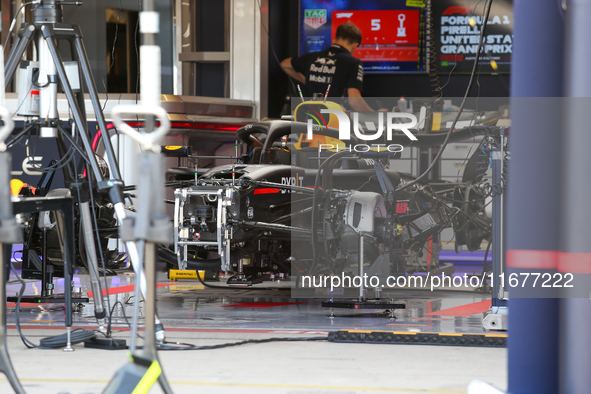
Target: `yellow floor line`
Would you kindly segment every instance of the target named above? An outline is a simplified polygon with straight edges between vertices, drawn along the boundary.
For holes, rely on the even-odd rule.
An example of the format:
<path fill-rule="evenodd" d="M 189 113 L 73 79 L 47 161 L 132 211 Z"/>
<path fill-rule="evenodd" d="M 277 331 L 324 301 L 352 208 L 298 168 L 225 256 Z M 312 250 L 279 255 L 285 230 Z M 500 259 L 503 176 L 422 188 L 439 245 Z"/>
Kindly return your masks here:
<path fill-rule="evenodd" d="M 438 393 L 452 393 L 456 394 L 463 393 L 467 391 L 451 390 L 423 389 L 401 388 L 358 387 L 338 386 L 310 385 L 275 384 L 253 383 L 195 382 L 185 382 L 171 381 L 170 385 L 197 386 L 239 387 L 277 388 L 302 389 L 329 390 L 352 391 L 350 390 L 367 391 L 405 392 Z M 50 383 L 100 383 L 105 385 L 110 382 L 106 380 L 65 379 L 52 379 L 30 378 L 19 379 L 21 382 Z M 0 381 L 7 381 L 7 378 L 0 378 Z"/>

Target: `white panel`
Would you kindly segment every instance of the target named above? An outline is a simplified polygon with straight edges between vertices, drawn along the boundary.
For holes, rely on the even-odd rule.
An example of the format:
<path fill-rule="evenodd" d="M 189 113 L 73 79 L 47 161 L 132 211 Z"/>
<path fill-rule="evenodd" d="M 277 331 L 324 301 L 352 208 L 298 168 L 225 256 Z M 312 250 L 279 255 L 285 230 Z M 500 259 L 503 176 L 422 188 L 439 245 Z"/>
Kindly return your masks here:
<path fill-rule="evenodd" d="M 415 153 L 414 150 L 416 149 L 409 147 L 405 147 L 401 153 L 400 159 L 409 159 L 413 157 L 414 157 Z"/>
<path fill-rule="evenodd" d="M 464 173 L 465 168 L 469 161 L 463 160 L 441 160 L 441 177 L 446 178 L 453 177 L 454 179 L 459 176 L 460 180 Z M 489 166 L 486 176 L 491 177 L 492 175 L 492 170 Z"/>
<path fill-rule="evenodd" d="M 259 118 L 260 96 L 260 70 L 261 66 L 260 57 L 260 12 L 258 8 L 257 0 L 232 0 L 230 53 L 231 51 L 230 72 L 230 98 L 235 99 L 249 100 L 255 102 L 257 109 L 256 117 Z"/>
<path fill-rule="evenodd" d="M 140 151 L 138 143 L 126 135 L 120 134 L 111 136 L 111 143 L 116 154 L 120 169 L 122 179 L 126 186 L 137 184 L 137 156 Z"/>
<path fill-rule="evenodd" d="M 455 237 L 454 230 L 451 228 L 447 228 L 440 232 L 440 241 L 443 250 L 449 250 L 454 248 Z"/>
<path fill-rule="evenodd" d="M 466 164 L 467 166 L 468 161 L 462 160 L 441 160 L 441 177 L 455 177 L 460 176 L 460 180 L 463 174 Z"/>
<path fill-rule="evenodd" d="M 182 52 L 182 0 L 175 0 L 174 4 L 173 31 L 173 44 L 175 48 L 174 54 L 176 54 L 176 57 L 173 61 L 173 75 L 174 87 L 173 94 L 178 95 L 182 94 L 183 77 L 182 68 L 182 63 L 179 58 L 179 56 Z"/>
<path fill-rule="evenodd" d="M 464 159 L 468 156 L 473 155 L 478 147 L 481 137 L 476 137 L 475 142 L 452 143 L 448 145 L 445 149 L 442 154 L 442 159 Z"/>
<path fill-rule="evenodd" d="M 390 160 L 389 165 L 389 169 L 396 171 L 401 172 L 411 173 L 412 167 L 412 160 L 399 159 L 397 160 Z"/>
<path fill-rule="evenodd" d="M 455 176 L 451 177 L 441 177 L 442 182 L 443 181 L 446 181 L 451 182 L 456 184 L 461 182 L 462 181 L 462 177 L 460 176 L 459 178 Z"/>

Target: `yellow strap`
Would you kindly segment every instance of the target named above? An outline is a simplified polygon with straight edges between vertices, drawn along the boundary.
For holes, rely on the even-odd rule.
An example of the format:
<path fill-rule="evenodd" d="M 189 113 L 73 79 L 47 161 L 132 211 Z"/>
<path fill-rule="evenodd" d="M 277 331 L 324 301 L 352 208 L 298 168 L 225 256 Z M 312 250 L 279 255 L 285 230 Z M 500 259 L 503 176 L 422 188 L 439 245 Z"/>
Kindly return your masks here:
<path fill-rule="evenodd" d="M 432 130 L 435 131 L 439 131 L 441 127 L 442 114 L 435 112 L 437 113 L 433 113 L 433 121 Z"/>
<path fill-rule="evenodd" d="M 153 385 L 159 377 L 162 371 L 161 367 L 156 359 L 154 360 L 144 376 L 140 381 L 132 393 L 133 394 L 147 394 Z"/>

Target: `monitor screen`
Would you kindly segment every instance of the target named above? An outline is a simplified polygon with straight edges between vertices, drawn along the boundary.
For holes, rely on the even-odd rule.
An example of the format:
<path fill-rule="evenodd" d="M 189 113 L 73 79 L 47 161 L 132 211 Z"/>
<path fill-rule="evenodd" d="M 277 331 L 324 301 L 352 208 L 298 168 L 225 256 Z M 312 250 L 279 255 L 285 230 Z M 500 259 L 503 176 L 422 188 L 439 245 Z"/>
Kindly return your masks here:
<path fill-rule="evenodd" d="M 437 60 L 436 65 L 439 72 L 470 73 L 473 67 L 478 46 L 484 13 L 485 1 L 473 0 L 438 0 L 432 2 L 434 20 L 434 42 Z M 506 73 L 510 72 L 512 54 L 513 28 L 513 9 L 512 0 L 493 0 L 484 39 L 478 71 L 482 73 Z"/>
<path fill-rule="evenodd" d="M 300 55 L 325 49 L 333 43 L 338 25 L 350 21 L 362 31 L 362 43 L 352 55 L 363 61 L 365 73 L 426 72 L 426 47 L 424 29 L 426 14 L 423 0 L 367 0 L 363 1 L 345 0 L 300 0 Z"/>

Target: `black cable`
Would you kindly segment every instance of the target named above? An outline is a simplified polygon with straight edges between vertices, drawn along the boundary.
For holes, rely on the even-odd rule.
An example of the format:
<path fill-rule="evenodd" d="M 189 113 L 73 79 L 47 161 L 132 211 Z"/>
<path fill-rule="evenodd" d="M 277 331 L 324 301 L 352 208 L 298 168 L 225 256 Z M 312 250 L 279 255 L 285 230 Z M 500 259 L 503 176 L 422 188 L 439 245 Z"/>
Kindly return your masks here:
<path fill-rule="evenodd" d="M 462 170 L 470 158 L 470 154 L 472 153 L 472 149 L 476 143 L 475 135 L 472 132 L 472 127 L 469 127 L 469 130 L 472 135 L 472 144 L 468 152 L 466 157 L 458 170 L 456 179 L 459 181 L 461 168 Z M 475 119 L 478 113 L 478 101 L 480 97 L 480 90 L 481 86 L 480 85 L 479 78 L 481 74 L 482 64 L 480 64 L 478 71 L 477 84 L 478 88 L 476 97 L 474 114 L 470 124 L 474 124 Z M 480 4 L 480 0 L 479 2 L 475 7 L 476 8 Z"/>
<path fill-rule="evenodd" d="M 311 212 L 312 208 L 313 207 L 309 207 L 299 211 L 285 215 L 273 220 L 269 223 L 272 223 L 270 224 L 279 223 L 288 219 L 290 219 L 295 216 Z M 298 200 L 297 202 L 307 201 L 313 199 L 311 198 L 306 198 L 308 199 Z"/>
<path fill-rule="evenodd" d="M 394 191 L 397 192 L 405 189 L 417 183 L 424 178 L 430 173 L 441 157 L 443 152 L 445 149 L 465 106 L 469 95 L 472 88 L 477 69 L 479 64 L 480 52 L 482 48 L 488 19 L 493 0 L 487 0 L 485 17 L 483 22 L 477 51 L 469 83 L 460 107 L 456 116 L 437 155 L 423 174 L 422 174 L 410 183 L 402 186 Z"/>
<path fill-rule="evenodd" d="M 481 202 L 486 200 L 488 197 L 489 196 L 484 196 L 480 198 L 472 200 L 457 200 L 453 198 L 447 197 L 443 195 L 438 195 L 438 197 L 446 200 L 450 202 L 454 202 L 466 204 L 467 203 Z"/>
<path fill-rule="evenodd" d="M 281 62 L 278 57 L 272 43 L 269 32 L 268 32 L 267 28 L 263 22 L 263 18 L 262 17 L 263 13 L 262 8 L 260 1 L 261 0 L 257 0 L 261 18 L 261 24 L 263 28 L 267 35 L 268 39 L 269 46 L 270 46 L 275 59 L 277 62 L 280 68 L 282 69 L 281 64 Z M 291 77 L 288 74 L 288 79 L 290 82 L 292 86 L 294 94 L 298 94 L 297 93 L 296 87 Z"/>
<path fill-rule="evenodd" d="M 503 150 L 502 164 L 500 178 L 500 182 L 494 184 L 484 179 L 484 174 L 477 179 L 478 183 L 477 188 L 479 192 L 486 196 L 493 197 L 500 195 L 506 190 L 508 181 L 508 164 L 510 157 L 508 146 L 503 140 L 501 136 L 497 134 L 484 143 L 479 154 L 479 159 L 477 165 L 477 171 L 485 172 L 488 167 L 491 160 L 491 156 L 494 148 L 501 149 Z"/>
<path fill-rule="evenodd" d="M 139 25 L 139 16 L 136 25 L 134 35 L 134 44 L 136 55 L 137 62 L 136 71 L 136 81 L 135 104 L 139 103 L 138 102 L 138 98 L 140 79 L 140 64 L 139 49 L 137 37 L 138 37 Z M 141 12 L 143 5 L 141 0 L 138 0 L 138 4 L 140 12 Z M 137 123 L 139 124 L 139 119 Z M 139 131 L 139 125 L 138 129 Z"/>
<path fill-rule="evenodd" d="M 43 338 L 40 341 L 40 345 L 45 348 L 56 349 L 61 348 L 67 346 L 67 333 L 64 334 Z M 71 331 L 70 339 L 70 343 L 74 344 L 82 342 L 95 338 L 96 334 L 92 331 L 88 331 L 83 328 L 78 328 Z"/>
<path fill-rule="evenodd" d="M 317 215 L 318 211 L 317 206 L 318 198 L 321 198 L 320 194 L 326 192 L 320 186 L 321 173 L 324 178 L 324 172 L 338 160 L 352 152 L 342 151 L 331 156 L 320 165 L 315 179 L 311 217 L 312 255 L 312 267 L 316 266 L 317 250 Z"/>
<path fill-rule="evenodd" d="M 25 99 L 23 99 L 21 103 L 19 105 L 16 110 L 12 115 L 12 117 L 15 117 L 18 113 L 18 112 L 27 100 Z M 29 96 L 32 90 L 33 86 L 33 82 L 31 80 L 31 84 L 26 95 L 27 96 Z M 14 143 L 12 142 L 12 140 L 10 144 Z M 18 97 L 17 95 L 17 99 L 18 101 Z"/>
<path fill-rule="evenodd" d="M 107 304 L 109 310 L 111 309 L 110 300 L 109 287 L 106 272 L 107 272 L 104 257 L 102 246 L 100 240 L 100 235 L 98 229 L 98 224 L 94 201 L 94 194 L 92 185 L 90 185 L 90 181 L 92 176 L 87 166 L 87 173 L 89 177 L 89 191 L 90 199 L 92 210 L 92 214 L 94 225 L 95 234 L 101 259 L 101 263 L 103 270 L 103 277 L 106 294 Z"/>
<path fill-rule="evenodd" d="M 43 89 L 49 86 L 50 82 L 48 78 L 48 80 L 45 84 L 41 85 L 38 83 L 40 71 L 37 69 L 33 71 L 32 76 L 32 84 L 38 89 Z"/>
<path fill-rule="evenodd" d="M 347 262 L 344 259 L 340 264 L 336 265 L 336 258 L 331 258 L 330 252 L 330 248 L 327 237 L 325 236 L 327 229 L 329 225 L 327 222 L 328 207 L 331 199 L 329 194 L 325 194 L 324 207 L 322 218 L 322 239 L 323 243 L 324 251 L 326 258 L 327 265 L 330 271 L 334 275 L 339 275 L 343 269 L 343 265 Z"/>
<path fill-rule="evenodd" d="M 291 342 L 316 341 L 329 340 L 325 337 L 284 338 L 278 337 L 280 338 L 254 339 L 246 340 L 237 342 L 214 345 L 202 346 L 197 346 L 192 344 L 180 342 L 164 341 L 156 345 L 158 350 L 167 350 L 171 351 L 186 350 L 209 350 L 250 344 L 276 342 Z M 128 326 L 131 328 L 131 325 L 125 313 L 123 304 L 118 300 L 113 306 L 113 308 L 110 313 L 111 317 L 117 304 L 121 305 L 123 315 Z M 142 349 L 142 346 L 137 346 L 136 349 Z M 109 335 L 111 327 L 109 325 L 108 333 Z M 143 337 L 138 334 L 139 338 L 143 339 Z M 113 339 L 109 336 L 106 337 Z"/>
<path fill-rule="evenodd" d="M 67 346 L 67 334 L 63 334 L 55 336 L 43 338 L 40 342 L 40 346 L 35 344 L 26 338 L 22 332 L 20 325 L 20 303 L 26 288 L 26 283 L 20 276 L 16 270 L 11 260 L 10 266 L 17 280 L 21 285 L 18 295 L 15 311 L 15 324 L 20 337 L 27 348 L 51 349 L 55 349 Z M 95 333 L 91 331 L 88 331 L 83 328 L 78 328 L 71 331 L 70 342 L 72 344 L 76 344 L 95 337 Z"/>
<path fill-rule="evenodd" d="M 456 207 L 457 210 L 451 218 L 450 218 L 446 224 L 448 224 L 452 222 L 453 217 L 459 213 L 469 217 L 465 223 L 457 230 L 454 229 L 454 235 L 452 239 L 446 243 L 448 244 L 455 238 L 455 234 L 461 231 L 469 224 L 476 219 L 481 212 L 489 205 L 493 202 L 491 200 L 480 208 L 471 216 L 467 213 Z M 450 199 L 450 200 L 455 201 L 462 203 L 470 203 L 479 201 L 483 200 L 462 201 Z M 476 225 L 480 225 L 481 227 L 485 226 L 480 223 L 476 223 Z M 487 226 L 486 231 L 491 231 Z M 444 207 L 451 208 L 444 204 Z M 441 198 L 446 198 L 443 196 L 438 196 Z M 485 198 L 489 198 L 486 195 Z"/>
<path fill-rule="evenodd" d="M 292 338 L 286 337 L 259 339 L 250 339 L 237 342 L 214 345 L 202 346 L 197 346 L 180 342 L 173 342 L 165 341 L 157 346 L 158 350 L 210 350 L 249 344 L 255 344 L 275 342 L 295 342 L 318 341 L 327 341 L 329 337 L 325 336 L 326 337 L 316 337 Z M 174 344 L 179 346 L 165 346 L 169 344 Z"/>
<path fill-rule="evenodd" d="M 48 167 L 43 167 L 40 163 L 39 165 L 31 164 L 32 168 L 40 172 L 44 173 L 56 171 L 65 167 L 71 162 L 75 155 L 75 149 L 72 145 L 67 153 L 53 164 Z M 35 144 L 33 150 L 33 154 L 27 155 L 30 157 L 36 157 L 36 150 L 39 136 L 35 140 Z"/>
<path fill-rule="evenodd" d="M 490 201 L 482 207 L 475 213 L 457 230 L 455 230 L 455 233 L 462 231 L 465 227 L 481 213 L 486 207 L 492 203 L 492 200 Z"/>
<path fill-rule="evenodd" d="M 131 329 L 131 325 L 125 312 L 125 308 L 123 304 L 121 301 L 117 301 L 112 307 L 110 310 L 109 315 L 109 319 L 107 327 L 107 332 L 105 335 L 105 337 L 113 339 L 111 336 L 112 330 L 112 316 L 117 305 L 120 305 L 122 310 L 123 316 L 129 328 Z M 143 338 L 138 332 L 137 336 L 141 339 L 143 339 Z M 134 296 L 131 296 L 128 300 L 132 298 Z"/>
<path fill-rule="evenodd" d="M 229 289 L 236 290 L 273 290 L 271 291 L 280 290 L 291 290 L 291 287 L 287 288 L 271 287 L 245 287 L 239 286 L 241 287 L 233 286 L 219 286 L 208 284 L 202 279 L 198 269 L 197 271 L 197 277 L 198 279 L 204 287 L 216 289 L 221 289 L 225 290 Z"/>
<path fill-rule="evenodd" d="M 478 100 L 480 96 L 480 91 L 481 87 L 479 79 L 480 79 L 481 72 L 482 68 L 482 63 L 479 63 L 478 68 L 477 78 L 476 79 L 477 89 L 476 108 L 478 108 Z M 483 19 L 483 24 L 487 25 L 486 24 L 488 23 L 488 19 Z M 478 5 L 480 2 L 475 6 L 474 10 L 473 8 L 473 12 L 474 14 L 476 10 Z M 484 14 L 483 17 L 484 18 Z"/>
<path fill-rule="evenodd" d="M 475 103 L 476 108 L 475 108 L 473 117 L 471 121 L 472 125 L 478 113 L 478 101 L 480 97 L 481 87 L 479 79 L 481 74 L 482 66 L 481 62 L 478 67 L 477 80 L 476 78 L 477 88 L 477 93 Z M 472 140 L 473 142 L 464 161 L 458 170 L 457 178 L 459 181 L 459 174 L 461 170 L 468 161 L 474 145 L 476 143 L 474 134 L 472 135 L 473 139 Z M 481 1 L 479 1 L 474 8 L 473 14 L 474 13 Z M 491 57 L 490 56 L 487 51 L 487 56 Z M 486 19 L 483 23 L 487 23 Z M 470 131 L 472 130 L 470 127 Z M 483 17 L 484 19 L 484 14 Z"/>
<path fill-rule="evenodd" d="M 198 346 L 187 343 L 179 342 L 165 341 L 157 344 L 157 349 L 160 350 L 209 350 L 255 343 L 263 343 L 285 341 L 314 341 L 327 340 L 327 337 L 307 337 L 305 338 L 272 338 L 257 340 L 246 340 L 238 342 L 219 344 L 220 345 Z M 125 313 L 123 305 L 119 300 L 113 305 L 113 310 L 117 304 L 121 305 L 124 318 L 128 326 L 131 328 L 131 325 Z M 140 339 L 144 339 L 141 335 L 137 334 Z M 137 346 L 136 349 L 142 349 L 142 346 Z M 167 345 L 177 345 L 175 346 L 165 346 Z M 113 311 L 112 309 L 110 315 L 112 315 Z"/>
<path fill-rule="evenodd" d="M 457 230 L 454 229 L 454 234 L 451 240 L 446 242 L 445 245 L 447 245 L 453 241 L 454 241 L 456 237 L 456 233 L 460 232 L 461 231 L 469 224 L 479 216 L 477 215 L 491 203 L 492 203 L 492 199 L 490 202 L 485 205 L 481 208 L 473 215 Z M 463 213 L 467 216 L 468 214 L 461 212 Z M 453 225 L 452 228 L 453 230 Z"/>
<path fill-rule="evenodd" d="M 372 182 L 376 180 L 377 179 L 377 175 L 373 175 L 369 177 L 367 182 L 366 182 L 357 188 L 356 187 L 355 191 L 359 191 L 360 190 L 367 185 Z"/>
<path fill-rule="evenodd" d="M 88 183 L 90 200 L 90 204 L 92 208 L 92 214 L 95 234 L 98 245 L 100 255 L 102 264 L 104 284 L 106 292 L 107 304 L 108 309 L 111 310 L 110 300 L 109 293 L 109 288 L 106 273 L 106 266 L 104 261 L 104 257 L 101 243 L 100 242 L 100 235 L 98 231 L 98 223 L 96 217 L 96 213 L 94 207 L 94 199 L 93 186 L 89 183 L 92 179 L 92 175 L 90 170 L 87 165 L 86 168 L 88 179 Z M 79 207 L 82 202 L 79 188 L 76 188 L 78 197 Z M 79 181 L 78 172 L 76 166 L 74 166 L 76 181 L 77 183 Z M 103 306 L 104 304 L 104 298 L 101 290 L 101 294 L 93 294 L 94 297 L 101 297 L 103 300 Z M 87 263 L 89 271 L 89 273 L 91 268 L 90 266 L 91 262 L 90 259 Z M 110 315 L 107 323 L 110 327 Z M 82 223 L 79 224 L 82 226 Z M 78 135 L 81 133 L 77 133 Z"/>
<path fill-rule="evenodd" d="M 483 266 L 482 277 L 484 277 L 484 276 L 487 271 L 487 260 L 490 249 L 492 242 L 492 238 L 488 243 L 485 253 Z"/>
<path fill-rule="evenodd" d="M 472 154 L 472 150 L 476 142 L 475 136 L 473 136 L 472 139 L 472 145 L 471 145 L 465 158 L 459 168 L 456 174 L 456 182 L 460 184 L 460 173 L 463 168 L 465 173 L 467 163 L 468 163 L 470 159 L 470 155 Z M 476 115 L 476 111 L 475 114 L 471 122 L 474 122 L 474 119 Z"/>
<path fill-rule="evenodd" d="M 139 47 L 137 37 L 138 39 L 139 23 L 139 17 L 136 23 L 136 28 L 134 34 L 134 43 L 136 54 L 137 63 L 136 70 L 136 79 L 135 104 L 138 105 L 138 96 L 140 88 L 140 74 L 141 70 L 140 63 Z M 138 132 L 140 132 L 140 128 L 139 115 L 136 115 L 136 127 Z M 142 0 L 138 0 L 139 9 L 141 14 L 143 7 Z M 119 143 L 119 134 L 118 136 L 118 145 Z M 141 150 L 141 144 L 140 147 Z"/>
<path fill-rule="evenodd" d="M 180 181 L 175 181 L 165 182 L 164 185 L 166 188 L 171 187 L 183 187 L 195 185 L 194 180 L 187 181 L 189 180 L 182 180 Z M 124 192 L 135 190 L 137 187 L 137 185 L 126 185 L 123 189 Z"/>
<path fill-rule="evenodd" d="M 443 90 L 439 78 L 437 67 L 437 53 L 435 47 L 435 32 L 433 20 L 434 17 L 432 7 L 432 0 L 427 0 L 427 13 L 428 15 L 426 23 L 427 41 L 428 39 L 427 51 L 429 59 L 428 64 L 428 72 L 433 92 L 433 96 L 438 98 L 439 101 L 443 96 Z"/>
<path fill-rule="evenodd" d="M 105 133 L 101 130 L 99 130 L 101 134 L 100 135 L 97 142 L 94 152 L 98 152 L 101 143 L 102 143 L 104 147 L 104 143 L 103 139 L 105 138 L 109 138 L 109 139 L 114 135 L 116 136 L 117 140 L 117 148 L 118 150 L 121 145 L 120 144 L 120 136 L 121 132 L 120 132 L 116 129 L 114 125 L 108 123 L 107 128 L 107 132 Z M 115 133 L 111 135 L 110 131 L 113 131 L 114 129 Z M 121 96 L 118 101 L 119 105 L 120 104 Z M 116 152 L 117 155 L 119 155 L 119 152 Z M 117 160 L 119 160 L 119 157 L 117 157 Z M 136 105 L 137 103 L 137 98 L 136 100 Z M 111 127 L 108 126 L 111 125 Z"/>
<path fill-rule="evenodd" d="M 117 17 L 115 29 L 115 36 L 113 42 L 111 53 L 111 63 L 102 80 L 103 86 L 105 90 L 106 98 L 103 106 L 102 111 L 104 111 L 106 107 L 109 100 L 107 84 L 107 76 L 111 71 L 114 65 L 115 59 L 115 49 L 118 36 L 119 26 L 120 14 L 122 10 L 123 6 L 122 4 L 122 0 L 119 0 L 120 8 L 117 13 Z"/>
<path fill-rule="evenodd" d="M 61 158 L 52 166 L 50 166 L 44 169 L 42 168 L 36 169 L 40 172 L 51 172 L 56 171 L 63 168 L 68 165 L 71 162 L 75 155 L 74 154 L 75 150 L 74 148 L 70 148 L 70 149 L 65 156 Z"/>
<path fill-rule="evenodd" d="M 452 223 L 451 220 L 454 217 L 458 214 L 462 213 L 461 214 L 468 217 L 470 221 L 471 220 L 475 220 L 477 218 L 471 219 L 470 220 L 471 217 L 469 214 L 458 208 L 455 208 L 458 210 L 454 213 L 452 218 L 446 222 L 446 225 Z M 491 231 L 491 226 L 493 225 L 488 225 L 480 222 L 476 222 L 474 223 L 476 226 L 480 226 L 483 230 L 485 230 L 489 232 Z"/>
<path fill-rule="evenodd" d="M 454 65 L 448 74 L 446 83 L 443 85 L 442 89 L 444 89 L 451 81 L 451 77 L 456 68 L 458 64 L 457 58 L 459 54 L 455 53 L 454 56 Z M 478 7 L 482 0 L 479 0 L 476 4 L 473 9 L 474 10 Z M 461 38 L 463 40 L 467 35 L 467 31 Z M 472 17 L 474 16 L 474 12 L 472 10 Z M 468 3 L 468 1 L 467 0 L 466 3 L 466 7 Z"/>
<path fill-rule="evenodd" d="M 25 6 L 34 4 L 37 2 L 35 1 L 31 2 L 27 2 L 22 4 L 15 14 L 15 15 L 12 20 L 4 45 L 3 50 L 5 51 L 8 45 L 8 41 L 9 41 L 13 30 L 16 23 L 16 19 L 17 19 L 20 13 Z"/>
<path fill-rule="evenodd" d="M 71 146 L 65 156 L 56 161 L 53 165 L 48 167 L 44 167 L 41 165 L 32 165 L 33 169 L 34 169 L 40 172 L 52 172 L 60 169 L 66 166 L 73 160 L 75 156 L 74 154 L 76 150 L 74 146 Z M 27 133 L 8 143 L 8 148 L 12 147 L 26 135 L 30 138 L 30 129 Z M 37 144 L 38 139 L 35 140 L 35 145 L 33 149 L 33 154 L 27 156 L 35 156 Z M 25 148 L 28 143 L 28 141 L 25 145 Z"/>

